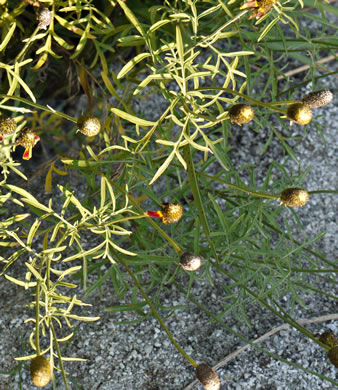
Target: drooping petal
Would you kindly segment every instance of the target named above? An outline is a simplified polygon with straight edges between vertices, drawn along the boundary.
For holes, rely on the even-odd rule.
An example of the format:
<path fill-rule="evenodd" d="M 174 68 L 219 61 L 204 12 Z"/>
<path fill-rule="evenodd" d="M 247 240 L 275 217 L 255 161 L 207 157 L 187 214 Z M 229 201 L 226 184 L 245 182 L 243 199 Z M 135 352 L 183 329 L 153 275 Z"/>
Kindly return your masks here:
<path fill-rule="evenodd" d="M 26 148 L 22 157 L 25 160 L 29 160 L 32 156 L 32 147 L 30 146 Z"/>

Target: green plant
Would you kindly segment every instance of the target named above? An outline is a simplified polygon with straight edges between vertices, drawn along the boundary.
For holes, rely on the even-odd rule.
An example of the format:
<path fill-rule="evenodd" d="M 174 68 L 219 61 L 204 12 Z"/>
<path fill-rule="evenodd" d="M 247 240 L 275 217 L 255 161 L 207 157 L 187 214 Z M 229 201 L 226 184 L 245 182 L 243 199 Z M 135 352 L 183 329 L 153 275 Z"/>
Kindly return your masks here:
<path fill-rule="evenodd" d="M 2 41 L 0 45 L 1 109 L 5 114 L 0 122 L 2 174 L 0 200 L 2 214 L 8 214 L 0 223 L 2 275 L 11 282 L 33 292 L 35 317 L 29 320 L 34 324 L 29 340 L 34 353 L 17 359 L 28 360 L 49 354 L 51 367 L 60 368 L 66 389 L 68 385 L 64 361 L 82 359 L 63 356 L 60 345 L 73 337 L 73 332 L 62 334 L 63 325 L 72 328 L 72 321 L 94 321 L 99 318 L 74 314 L 75 308 L 87 305 L 69 292 L 77 287 L 74 281 L 79 277 L 86 297 L 112 275 L 114 293 L 120 296 L 132 292 L 131 309 L 147 318 L 139 308 L 145 303 L 181 354 L 197 369 L 202 366 L 186 353 L 172 335 L 158 310 L 165 285 L 175 284 L 194 304 L 192 283 L 203 277 L 213 286 L 212 271 L 223 275 L 229 283 L 224 287 L 226 308 L 216 316 L 206 308 L 196 305 L 222 326 L 221 318 L 231 311 L 250 325 L 246 312 L 247 306 L 258 303 L 323 347 L 330 349 L 280 308 L 279 298 L 286 293 L 292 293 L 291 303 L 303 305 L 297 290 L 316 291 L 316 283 L 324 278 L 334 291 L 337 264 L 312 248 L 325 233 L 298 242 L 283 218 L 286 209 L 278 201 L 291 208 L 305 205 L 309 197 L 323 192 L 330 196 L 337 191 L 328 189 L 300 190 L 309 172 L 304 171 L 293 150 L 289 120 L 305 126 L 316 118 L 316 109 L 332 102 L 331 93 L 320 94 L 321 103 L 311 95 L 297 99 L 293 96 L 302 83 L 291 84 L 279 62 L 292 59 L 309 66 L 308 81 L 316 91 L 321 76 L 317 75 L 315 60 L 323 49 L 335 50 L 337 42 L 334 36 L 324 32 L 326 47 L 321 36 L 312 38 L 299 29 L 299 19 L 312 13 L 300 13 L 298 1 L 226 2 L 220 0 L 143 2 L 103 0 L 97 5 L 90 0 L 66 1 L 41 0 L 17 2 L 0 1 L 0 24 L 2 28 Z M 229 157 L 232 126 L 249 124 L 256 132 L 267 131 L 263 153 L 275 137 L 281 143 L 284 153 L 294 160 L 299 168 L 297 176 L 290 173 L 276 160 L 268 168 L 262 186 L 257 186 L 255 176 L 260 167 L 235 167 Z M 25 166 L 12 154 L 18 144 L 26 147 L 23 159 L 30 159 L 33 148 L 40 139 L 50 158 L 36 174 L 45 176 L 45 189 L 52 194 L 47 205 L 21 186 L 20 178 L 26 179 Z M 134 103 L 146 101 L 153 93 L 163 100 L 165 107 L 158 117 L 149 118 Z M 81 86 L 89 107 L 79 107 L 75 117 L 66 113 Z M 333 7 L 325 3 L 308 0 L 304 4 L 335 14 Z M 24 258 L 25 272 L 19 276 L 11 274 L 12 266 Z M 197 266 L 186 265 L 186 254 L 199 260 Z M 53 185 L 53 173 L 63 177 L 63 185 Z M 72 178 L 85 185 L 84 193 L 78 192 Z M 335 27 L 324 18 L 318 18 L 323 27 Z M 189 271 L 189 289 L 181 285 Z M 302 278 L 310 273 L 311 284 L 305 285 Z M 150 204 L 159 205 L 161 211 L 149 211 Z M 198 277 L 194 273 L 200 266 L 200 255 L 204 261 Z M 64 109 L 56 107 L 59 99 L 66 102 Z M 321 291 L 333 299 L 338 298 L 331 291 Z M 118 306 L 106 308 L 107 312 L 124 309 Z M 149 217 L 161 217 L 163 226 Z M 278 75 L 285 80 L 281 91 Z M 313 62 L 303 54 L 310 50 Z M 333 383 L 334 379 L 312 372 Z M 96 281 L 88 285 L 89 273 Z M 216 388 L 219 380 L 211 371 Z M 106 274 L 101 276 L 102 267 L 108 267 Z M 291 214 L 298 223 L 297 213 Z"/>

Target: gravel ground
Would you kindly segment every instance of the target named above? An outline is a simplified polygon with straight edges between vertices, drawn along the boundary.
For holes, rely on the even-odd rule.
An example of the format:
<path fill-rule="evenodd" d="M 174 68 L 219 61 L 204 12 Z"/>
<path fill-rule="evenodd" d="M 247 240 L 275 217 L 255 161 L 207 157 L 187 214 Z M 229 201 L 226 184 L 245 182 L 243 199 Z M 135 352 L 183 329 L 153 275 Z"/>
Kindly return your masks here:
<path fill-rule="evenodd" d="M 75 336 L 67 348 L 66 355 L 89 359 L 84 362 L 66 362 L 66 369 L 69 374 L 71 389 L 96 390 L 183 390 L 195 379 L 194 370 L 175 349 L 155 319 L 151 318 L 140 323 L 123 326 L 115 323 L 135 319 L 135 315 L 128 313 L 106 313 L 103 309 L 117 303 L 110 287 L 105 284 L 100 295 L 97 291 L 84 300 L 94 306 L 80 313 L 102 318 L 94 323 L 80 323 L 74 330 Z M 251 347 L 217 370 L 224 390 L 294 390 L 334 389 L 336 385 L 279 361 Z M 206 362 L 213 367 L 246 343 L 211 321 L 173 287 L 163 299 L 162 305 L 185 305 L 185 310 L 177 310 L 166 322 L 168 327 L 185 351 L 198 362 Z M 32 315 L 25 306 L 31 299 L 24 290 L 3 279 L 0 294 L 1 317 L 0 322 L 0 389 L 33 389 L 27 364 L 20 366 L 13 377 L 3 374 L 15 368 L 14 357 L 30 353 L 25 342 L 32 326 L 23 322 Z M 337 99 L 330 106 L 315 110 L 326 141 L 324 146 L 314 122 L 309 125 L 307 133 L 295 148 L 295 154 L 306 166 L 311 163 L 311 171 L 304 183 L 308 189 L 335 188 L 337 182 L 338 150 L 336 121 L 338 110 Z M 302 230 L 290 219 L 295 236 L 311 237 L 325 230 L 329 231 L 316 246 L 329 259 L 334 260 L 337 250 L 337 197 L 332 195 L 312 196 L 307 207 L 296 211 L 302 223 Z M 308 369 L 338 380 L 337 371 L 328 361 L 323 349 L 293 329 L 283 329 L 260 343 L 262 347 Z M 265 141 L 264 134 L 257 134 L 245 126 L 234 130 L 231 141 L 234 145 L 230 155 L 235 166 L 247 163 L 253 163 L 262 168 L 262 178 L 265 170 L 272 160 L 283 161 L 280 144 L 274 141 L 262 157 L 259 153 Z M 249 327 L 231 314 L 223 318 L 225 324 L 252 341 L 283 323 L 270 312 L 252 304 L 247 314 L 253 326 Z M 296 305 L 293 318 L 306 319 L 338 313 L 337 303 L 323 294 L 302 294 L 307 309 Z M 203 281 L 196 282 L 193 287 L 193 296 L 198 298 L 201 303 L 213 308 L 215 313 L 223 308 L 218 297 L 223 295 L 222 278 L 215 274 L 215 288 L 211 287 Z M 338 321 L 328 321 L 305 325 L 310 332 L 319 333 L 328 329 L 338 334 Z M 29 188 L 38 199 L 45 203 L 49 196 L 40 193 L 41 184 L 37 178 L 31 182 Z M 323 87 L 329 87 L 335 94 L 338 79 L 332 76 L 323 81 Z M 157 96 L 141 109 L 146 111 L 145 107 L 160 107 Z M 281 303 L 287 311 L 290 307 L 290 296 L 284 296 Z M 61 378 L 58 373 L 56 389 L 64 389 Z M 302 135 L 302 128 L 294 126 L 294 135 Z M 288 159 L 285 166 L 295 169 L 293 161 Z M 328 291 L 329 286 L 323 281 L 320 289 Z M 307 86 L 299 94 L 311 91 Z M 128 303 L 128 297 L 118 303 Z M 198 383 L 193 389 L 203 389 Z M 20 268 L 16 266 L 15 272 L 20 273 Z M 46 389 L 54 388 L 51 383 Z M 151 115 L 159 116 L 153 111 Z"/>

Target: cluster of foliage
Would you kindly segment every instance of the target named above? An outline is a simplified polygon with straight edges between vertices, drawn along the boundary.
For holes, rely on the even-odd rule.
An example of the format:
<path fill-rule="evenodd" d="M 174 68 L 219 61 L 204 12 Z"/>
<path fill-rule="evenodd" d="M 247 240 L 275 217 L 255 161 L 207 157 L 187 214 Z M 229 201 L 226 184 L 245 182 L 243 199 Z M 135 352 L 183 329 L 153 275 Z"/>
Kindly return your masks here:
<path fill-rule="evenodd" d="M 147 304 L 176 347 L 196 369 L 197 376 L 206 389 L 219 387 L 219 379 L 205 364 L 199 365 L 178 345 L 158 312 L 162 291 L 171 283 L 223 327 L 245 340 L 221 321 L 230 310 L 249 324 L 246 312 L 247 305 L 258 303 L 328 350 L 332 347 L 317 339 L 283 310 L 278 300 L 283 294 L 292 293 L 292 303 L 302 303 L 298 290 L 318 291 L 315 284 L 324 278 L 335 290 L 335 263 L 311 248 L 323 234 L 299 242 L 294 238 L 283 217 L 287 212 L 299 223 L 295 210 L 279 206 L 297 207 L 305 205 L 311 192 L 300 188 L 306 176 L 290 144 L 292 140 L 290 126 L 306 126 L 315 116 L 315 108 L 329 104 L 333 95 L 327 90 L 297 99 L 293 97 L 299 87 L 311 82 L 314 92 L 329 72 L 319 75 L 315 62 L 322 51 L 336 51 L 338 41 L 329 32 L 337 28 L 324 17 L 325 13 L 338 14 L 334 7 L 324 2 L 263 0 L 252 1 L 190 0 L 139 1 L 135 0 L 34 0 L 12 1 L 0 0 L 1 41 L 0 46 L 0 111 L 1 162 L 0 195 L 1 214 L 5 216 L 0 222 L 2 277 L 35 293 L 31 306 L 36 316 L 30 320 L 34 325 L 29 340 L 33 352 L 17 360 L 31 360 L 32 379 L 41 387 L 49 382 L 54 368 L 59 368 L 68 390 L 64 362 L 75 358 L 63 356 L 60 344 L 72 338 L 73 332 L 59 337 L 55 325 L 72 327 L 72 321 L 96 321 L 97 317 L 78 316 L 72 309 L 86 304 L 70 293 L 76 286 L 74 277 L 80 277 L 85 297 L 111 278 L 113 291 L 121 298 L 130 291 L 132 302 L 128 307 L 144 319 L 149 316 L 139 309 Z M 292 175 L 277 160 L 271 164 L 261 188 L 256 188 L 256 166 L 235 167 L 229 157 L 231 128 L 238 125 L 251 126 L 253 131 L 266 131 L 266 142 L 261 152 L 265 152 L 275 138 L 299 168 L 297 175 Z M 216 315 L 193 299 L 193 283 L 206 278 L 212 286 L 214 273 L 222 274 L 228 282 L 224 286 L 225 311 Z M 44 159 L 36 174 L 45 177 L 45 192 L 52 195 L 47 205 L 18 183 L 25 175 L 25 164 L 35 164 Z M 292 60 L 309 67 L 305 81 L 293 85 L 282 66 Z M 154 94 L 161 99 L 164 108 L 158 118 L 148 117 L 152 111 L 136 109 Z M 300 18 L 314 19 L 324 27 L 314 38 L 298 29 Z M 89 104 L 78 112 L 73 105 L 82 88 Z M 26 268 L 22 278 L 12 273 L 13 265 L 20 261 Z M 322 18 L 300 9 L 305 5 L 322 11 Z M 142 204 L 149 205 L 150 201 L 158 205 L 159 211 L 147 211 Z M 63 185 L 53 185 L 53 174 L 63 176 Z M 19 146 L 26 148 L 23 157 L 24 161 L 13 151 Z M 312 274 L 311 284 L 304 284 L 303 274 Z M 76 190 L 73 179 L 84 187 L 81 195 Z M 189 278 L 188 287 L 181 284 L 185 274 Z M 332 379 L 313 371 L 313 374 L 335 383 Z M 35 374 L 41 365 L 46 376 Z M 322 291 L 333 300 L 337 298 L 333 293 Z M 151 217 L 161 217 L 163 226 Z M 95 281 L 88 286 L 88 275 Z M 304 53 L 309 51 L 312 55 L 311 61 Z M 117 306 L 106 310 L 125 310 Z M 155 291 L 151 297 L 146 291 Z"/>

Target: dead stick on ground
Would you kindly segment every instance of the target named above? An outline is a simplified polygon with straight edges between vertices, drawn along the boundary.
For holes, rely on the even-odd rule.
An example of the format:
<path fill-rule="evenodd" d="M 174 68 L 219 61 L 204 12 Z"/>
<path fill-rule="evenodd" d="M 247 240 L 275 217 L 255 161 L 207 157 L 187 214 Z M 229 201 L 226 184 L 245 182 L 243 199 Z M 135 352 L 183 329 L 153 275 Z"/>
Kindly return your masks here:
<path fill-rule="evenodd" d="M 285 74 L 278 76 L 278 80 L 281 80 L 285 78 L 285 77 L 289 77 L 294 76 L 294 75 L 305 71 L 309 69 L 311 67 L 308 65 L 304 65 L 297 68 L 287 72 Z M 334 55 L 330 55 L 330 56 L 323 58 L 315 62 L 315 65 L 319 64 L 323 64 L 331 61 L 335 59 L 335 57 Z"/>

